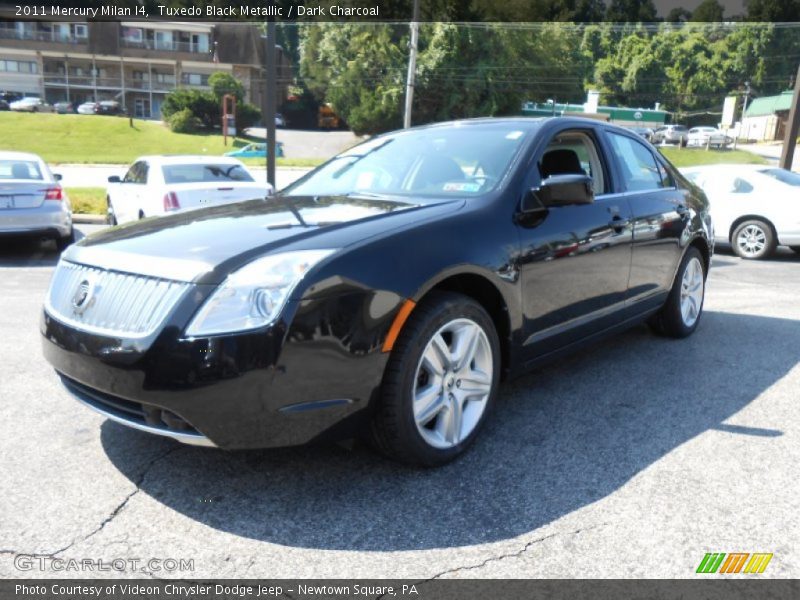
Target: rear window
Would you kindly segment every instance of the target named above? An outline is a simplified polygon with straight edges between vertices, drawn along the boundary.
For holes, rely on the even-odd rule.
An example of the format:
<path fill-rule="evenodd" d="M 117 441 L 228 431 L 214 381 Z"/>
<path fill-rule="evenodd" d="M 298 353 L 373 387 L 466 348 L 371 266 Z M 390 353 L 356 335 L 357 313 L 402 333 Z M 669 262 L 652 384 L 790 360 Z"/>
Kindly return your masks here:
<path fill-rule="evenodd" d="M 795 173 L 784 169 L 766 169 L 759 171 L 763 174 L 789 185 L 800 187 L 800 174 Z"/>
<path fill-rule="evenodd" d="M 254 181 L 246 169 L 236 164 L 186 164 L 182 165 L 166 165 L 162 167 L 165 182 L 169 184 L 210 182 L 214 183 L 223 182 L 250 182 Z"/>
<path fill-rule="evenodd" d="M 0 160 L 0 180 L 11 180 L 15 179 L 28 180 L 36 180 L 40 181 L 44 179 L 43 174 L 38 163 L 34 161 L 16 160 L 6 160 Z"/>

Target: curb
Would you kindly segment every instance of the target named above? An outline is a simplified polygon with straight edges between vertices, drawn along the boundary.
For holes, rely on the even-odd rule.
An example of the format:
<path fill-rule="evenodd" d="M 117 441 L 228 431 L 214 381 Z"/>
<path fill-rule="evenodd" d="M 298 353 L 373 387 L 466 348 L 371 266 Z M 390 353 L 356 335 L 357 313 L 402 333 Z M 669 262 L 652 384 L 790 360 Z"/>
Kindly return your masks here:
<path fill-rule="evenodd" d="M 82 224 L 106 224 L 106 215 L 84 214 L 73 214 L 72 219 L 73 223 Z"/>

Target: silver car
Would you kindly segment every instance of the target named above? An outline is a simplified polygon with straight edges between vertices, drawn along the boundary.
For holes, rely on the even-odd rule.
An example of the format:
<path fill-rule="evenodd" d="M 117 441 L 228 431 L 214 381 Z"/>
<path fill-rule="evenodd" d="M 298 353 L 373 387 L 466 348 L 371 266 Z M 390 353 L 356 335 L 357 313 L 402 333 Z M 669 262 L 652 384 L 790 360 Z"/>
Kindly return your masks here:
<path fill-rule="evenodd" d="M 60 183 L 60 176 L 53 174 L 41 158 L 34 154 L 0 151 L 0 238 L 13 235 L 35 237 L 45 237 L 54 239 L 59 249 L 63 249 L 75 241 L 70 202 Z"/>

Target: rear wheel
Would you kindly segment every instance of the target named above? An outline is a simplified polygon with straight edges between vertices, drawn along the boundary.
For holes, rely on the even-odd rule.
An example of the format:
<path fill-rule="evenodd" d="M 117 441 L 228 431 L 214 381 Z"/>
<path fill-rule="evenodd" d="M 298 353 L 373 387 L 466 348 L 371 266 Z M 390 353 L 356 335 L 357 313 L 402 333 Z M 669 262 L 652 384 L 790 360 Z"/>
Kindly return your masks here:
<path fill-rule="evenodd" d="M 107 211 L 106 220 L 107 224 L 115 227 L 118 223 L 112 202 L 111 201 L 110 197 L 107 197 Z"/>
<path fill-rule="evenodd" d="M 690 247 L 685 254 L 666 302 L 660 311 L 651 319 L 651 325 L 659 334 L 675 338 L 683 338 L 692 334 L 697 326 L 703 310 L 706 273 L 703 257 L 696 248 Z"/>
<path fill-rule="evenodd" d="M 499 341 L 493 322 L 482 306 L 470 298 L 456 293 L 434 293 L 415 308 L 396 343 L 385 372 L 380 403 L 373 418 L 371 433 L 374 445 L 387 456 L 408 463 L 427 466 L 436 466 L 449 462 L 464 452 L 474 440 L 489 413 L 499 385 L 500 360 Z"/>
<path fill-rule="evenodd" d="M 767 223 L 760 220 L 748 220 L 739 224 L 734 231 L 731 240 L 732 248 L 735 254 L 740 257 L 746 259 L 762 259 L 771 255 L 777 246 L 777 242 L 771 226 Z"/>

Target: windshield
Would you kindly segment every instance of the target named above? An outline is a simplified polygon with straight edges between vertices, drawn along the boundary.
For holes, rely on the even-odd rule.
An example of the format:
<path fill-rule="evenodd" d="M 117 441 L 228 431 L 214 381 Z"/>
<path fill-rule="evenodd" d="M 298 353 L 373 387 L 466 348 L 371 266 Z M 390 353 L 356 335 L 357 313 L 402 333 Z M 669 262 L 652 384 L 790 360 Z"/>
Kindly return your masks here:
<path fill-rule="evenodd" d="M 179 183 L 224 182 L 252 182 L 253 178 L 242 166 L 235 164 L 185 164 L 181 165 L 163 165 L 163 171 L 165 182 L 170 184 Z"/>
<path fill-rule="evenodd" d="M 530 128 L 519 124 L 499 122 L 470 125 L 455 125 L 393 133 L 370 140 L 343 153 L 284 190 L 284 195 L 406 195 L 444 197 L 481 195 L 495 188 L 506 172 Z"/>
<path fill-rule="evenodd" d="M 800 187 L 800 174 L 795 173 L 784 169 L 766 169 L 759 171 L 763 174 L 789 185 Z"/>

